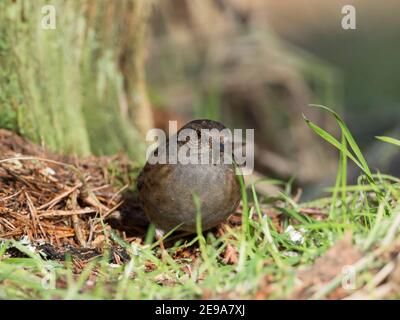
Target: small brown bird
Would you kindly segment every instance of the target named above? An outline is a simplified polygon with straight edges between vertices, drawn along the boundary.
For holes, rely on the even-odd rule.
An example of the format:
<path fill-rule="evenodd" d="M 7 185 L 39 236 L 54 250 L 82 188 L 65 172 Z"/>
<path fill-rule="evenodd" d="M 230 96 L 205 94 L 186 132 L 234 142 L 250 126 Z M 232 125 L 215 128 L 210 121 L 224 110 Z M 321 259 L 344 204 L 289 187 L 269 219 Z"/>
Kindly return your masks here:
<path fill-rule="evenodd" d="M 241 193 L 239 180 L 235 170 L 237 169 L 234 163 L 222 163 L 225 139 L 220 133 L 226 127 L 218 122 L 210 120 L 194 120 L 183 126 L 173 138 L 174 139 L 185 129 L 193 129 L 198 138 L 194 144 L 189 140 L 177 142 L 177 154 L 190 144 L 191 149 L 199 158 L 207 152 L 207 156 L 212 154 L 212 142 L 220 142 L 219 154 L 220 162 L 210 156 L 213 160 L 208 163 L 188 164 L 177 163 L 151 164 L 147 162 L 139 176 L 137 184 L 140 199 L 144 212 L 161 234 L 179 226 L 178 230 L 188 233 L 196 233 L 196 216 L 200 210 L 201 217 L 202 229 L 206 230 L 216 226 L 223 221 L 236 210 L 241 198 Z M 164 145 L 160 145 L 154 153 L 159 156 L 161 152 L 169 155 L 169 140 Z M 205 133 L 203 129 L 214 129 L 205 140 L 201 140 Z M 195 205 L 194 195 L 200 200 L 200 209 Z M 205 148 L 201 148 L 201 141 L 208 141 Z"/>

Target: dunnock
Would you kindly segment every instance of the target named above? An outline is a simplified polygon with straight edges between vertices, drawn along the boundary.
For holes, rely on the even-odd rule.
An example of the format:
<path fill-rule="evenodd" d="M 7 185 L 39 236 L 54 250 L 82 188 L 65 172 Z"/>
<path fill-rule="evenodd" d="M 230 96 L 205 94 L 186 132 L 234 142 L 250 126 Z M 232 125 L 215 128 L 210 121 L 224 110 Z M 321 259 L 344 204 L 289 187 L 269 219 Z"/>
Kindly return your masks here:
<path fill-rule="evenodd" d="M 220 133 L 226 127 L 218 122 L 210 120 L 195 120 L 188 123 L 178 131 L 178 133 L 170 139 L 176 139 L 184 129 L 192 129 L 198 139 L 182 141 L 177 141 L 177 155 L 184 148 L 189 148 L 199 158 L 205 153 L 213 159 L 207 163 L 191 164 L 193 163 L 183 164 L 179 160 L 175 164 L 167 162 L 162 164 L 158 163 L 152 164 L 148 161 L 139 175 L 137 184 L 139 193 L 139 197 L 145 213 L 161 234 L 179 226 L 178 230 L 188 233 L 196 233 L 196 215 L 199 210 L 201 215 L 202 230 L 206 230 L 216 226 L 227 218 L 237 207 L 241 198 L 240 182 L 236 173 L 237 168 L 233 161 L 231 163 L 223 162 L 223 151 L 227 149 L 225 137 Z M 168 161 L 170 140 L 159 146 L 154 153 L 157 157 L 164 153 Z M 212 145 L 210 141 L 220 143 L 217 159 L 212 157 Z M 195 194 L 200 201 L 200 208 L 197 207 L 194 201 Z M 205 134 L 203 129 L 213 130 Z M 200 141 L 206 141 L 206 144 L 201 144 Z M 234 155 L 230 154 L 231 160 Z"/>

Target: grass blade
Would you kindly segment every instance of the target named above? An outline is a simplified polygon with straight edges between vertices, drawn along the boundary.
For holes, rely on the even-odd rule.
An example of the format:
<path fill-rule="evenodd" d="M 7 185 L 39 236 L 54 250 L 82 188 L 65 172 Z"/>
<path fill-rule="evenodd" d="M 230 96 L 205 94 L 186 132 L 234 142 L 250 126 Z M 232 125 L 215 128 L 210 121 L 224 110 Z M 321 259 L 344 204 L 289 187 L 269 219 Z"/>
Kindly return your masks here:
<path fill-rule="evenodd" d="M 400 140 L 393 138 L 385 136 L 378 136 L 374 137 L 377 138 L 377 139 L 382 141 L 385 142 L 398 146 L 400 146 Z"/>
<path fill-rule="evenodd" d="M 359 147 L 342 118 L 333 110 L 328 107 L 321 105 L 314 104 L 310 104 L 310 106 L 324 109 L 333 115 L 338 123 L 346 139 L 354 153 L 358 159 L 363 168 L 363 170 L 366 174 L 372 178 L 372 174 L 362 153 Z"/>

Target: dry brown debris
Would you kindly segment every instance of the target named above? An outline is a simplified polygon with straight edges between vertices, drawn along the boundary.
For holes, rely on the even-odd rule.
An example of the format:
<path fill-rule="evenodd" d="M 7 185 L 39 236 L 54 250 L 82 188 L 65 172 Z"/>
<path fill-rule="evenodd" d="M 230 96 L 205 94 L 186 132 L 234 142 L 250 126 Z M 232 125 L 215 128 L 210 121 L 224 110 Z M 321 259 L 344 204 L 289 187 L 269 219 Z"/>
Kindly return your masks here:
<path fill-rule="evenodd" d="M 114 213 L 119 213 L 127 207 L 131 208 L 138 205 L 132 202 L 132 197 L 125 201 L 128 187 L 135 184 L 131 180 L 132 173 L 135 168 L 125 155 L 110 157 L 90 157 L 83 159 L 75 157 L 60 156 L 45 150 L 41 147 L 33 144 L 14 133 L 6 130 L 0 130 L 0 239 L 18 239 L 26 236 L 31 243 L 50 246 L 56 251 L 62 248 L 90 248 L 101 252 L 105 245 L 110 242 L 110 227 L 104 228 L 103 222 Z M 121 260 L 118 254 L 114 254 L 117 262 Z M 126 237 L 125 233 L 119 232 L 120 237 Z"/>
<path fill-rule="evenodd" d="M 352 244 L 352 235 L 348 232 L 341 241 L 337 242 L 323 255 L 315 260 L 314 264 L 310 267 L 304 270 L 298 270 L 297 277 L 301 280 L 301 284 L 292 297 L 298 299 L 309 298 L 309 290 L 311 287 L 315 289 L 329 282 L 330 281 L 342 272 L 344 267 L 351 266 L 355 264 L 362 256 L 361 251 Z M 342 296 L 343 295 L 336 291 L 336 295 Z M 346 291 L 345 295 L 349 293 Z"/>

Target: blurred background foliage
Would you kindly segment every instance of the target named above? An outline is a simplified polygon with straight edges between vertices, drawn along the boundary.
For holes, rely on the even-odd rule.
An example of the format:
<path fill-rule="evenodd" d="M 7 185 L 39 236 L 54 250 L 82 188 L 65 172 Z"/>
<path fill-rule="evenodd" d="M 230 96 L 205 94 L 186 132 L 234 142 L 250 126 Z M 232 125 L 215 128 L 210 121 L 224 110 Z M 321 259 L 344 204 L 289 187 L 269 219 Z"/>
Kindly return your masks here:
<path fill-rule="evenodd" d="M 81 154 L 111 154 L 123 150 L 140 162 L 144 161 L 145 131 L 155 126 L 166 130 L 169 120 L 177 120 L 180 126 L 194 118 L 205 117 L 219 120 L 231 128 L 255 128 L 256 176 L 266 176 L 284 179 L 296 178 L 297 183 L 312 192 L 323 184 L 330 183 L 336 171 L 337 152 L 311 133 L 302 121 L 302 113 L 334 134 L 338 133 L 334 122 L 325 113 L 306 107 L 310 103 L 326 104 L 345 116 L 373 167 L 399 175 L 398 155 L 392 147 L 374 141 L 374 134 L 399 136 L 400 97 L 399 84 L 399 25 L 400 3 L 394 0 L 379 3 L 375 1 L 263 0 L 127 0 L 111 1 L 105 0 L 47 1 L 1 0 L 0 5 L 0 126 L 14 130 L 57 151 Z M 357 30 L 341 29 L 341 7 L 352 3 L 357 9 Z M 41 8 L 48 4 L 55 5 L 57 12 L 57 30 L 43 30 L 40 25 L 42 17 Z"/>
<path fill-rule="evenodd" d="M 335 153 L 305 127 L 301 115 L 306 112 L 325 127 L 333 129 L 333 123 L 321 111 L 308 109 L 308 103 L 315 102 L 329 104 L 341 109 L 341 76 L 334 66 L 303 50 L 278 38 L 265 19 L 259 17 L 258 10 L 251 10 L 250 2 L 204 0 L 198 1 L 169 0 L 157 3 L 150 22 L 151 32 L 147 65 L 148 82 L 153 103 L 163 110 L 161 119 L 179 117 L 184 122 L 194 117 L 206 117 L 220 120 L 232 128 L 255 128 L 255 162 L 257 171 L 265 175 L 286 179 L 294 177 L 304 185 L 320 180 L 334 172 L 336 163 Z M 157 122 L 161 128 L 163 123 Z"/>
<path fill-rule="evenodd" d="M 314 54 L 332 64 L 339 69 L 343 78 L 343 103 L 346 121 L 365 152 L 371 166 L 383 172 L 389 172 L 395 175 L 400 175 L 400 156 L 395 148 L 378 142 L 373 136 L 384 134 L 399 138 L 400 134 L 400 90 L 400 65 L 399 61 L 400 51 L 400 45 L 398 40 L 400 36 L 400 2 L 396 0 L 388 0 L 381 2 L 370 0 L 340 0 L 324 1 L 312 0 L 260 1 L 256 0 L 266 18 L 280 37 Z M 356 30 L 342 30 L 340 23 L 342 18 L 341 7 L 351 4 L 356 8 L 357 25 Z"/>

